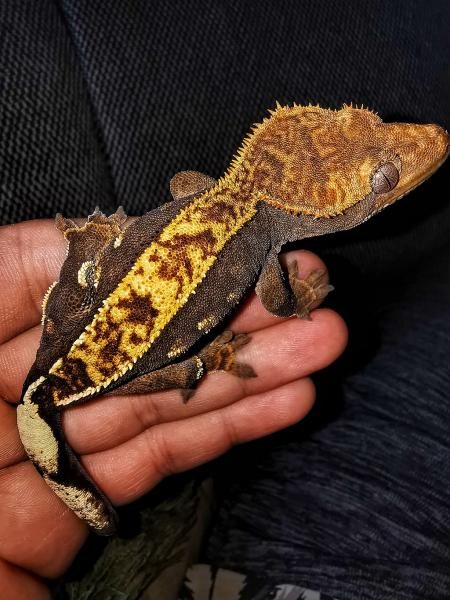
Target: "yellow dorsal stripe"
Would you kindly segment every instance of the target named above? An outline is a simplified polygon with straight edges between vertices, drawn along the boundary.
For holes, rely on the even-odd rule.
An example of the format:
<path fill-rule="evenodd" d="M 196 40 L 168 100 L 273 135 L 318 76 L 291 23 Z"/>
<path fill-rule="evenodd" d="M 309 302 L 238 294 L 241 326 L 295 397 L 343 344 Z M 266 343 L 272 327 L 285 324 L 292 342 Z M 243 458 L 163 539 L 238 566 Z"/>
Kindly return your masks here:
<path fill-rule="evenodd" d="M 72 399 L 91 394 L 94 388 L 104 388 L 125 373 L 145 353 L 167 325 L 185 304 L 213 265 L 224 246 L 256 212 L 256 201 L 238 205 L 229 191 L 222 188 L 214 193 L 214 188 L 194 200 L 177 215 L 137 259 L 132 268 L 104 302 L 92 321 L 74 343 L 66 356 L 56 362 L 50 370 L 51 373 L 67 380 L 74 392 Z M 77 386 L 73 366 L 81 361 L 93 386 L 86 388 L 86 384 Z M 71 400 L 67 398 L 54 399 L 61 404 L 67 404 Z"/>

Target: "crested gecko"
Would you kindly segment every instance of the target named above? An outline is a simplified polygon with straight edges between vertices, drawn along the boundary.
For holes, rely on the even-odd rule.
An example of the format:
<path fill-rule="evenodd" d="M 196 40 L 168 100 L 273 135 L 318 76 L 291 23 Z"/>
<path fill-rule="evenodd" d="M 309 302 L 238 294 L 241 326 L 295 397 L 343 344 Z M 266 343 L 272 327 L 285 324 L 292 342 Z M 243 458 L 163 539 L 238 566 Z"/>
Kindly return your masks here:
<path fill-rule="evenodd" d="M 170 186 L 173 200 L 127 224 L 122 208 L 108 218 L 97 209 L 81 227 L 58 214 L 56 224 L 67 240 L 68 252 L 58 281 L 53 284 L 44 297 L 41 342 L 35 361 L 25 381 L 17 415 L 20 437 L 30 459 L 52 490 L 97 533 L 107 535 L 115 530 L 115 513 L 109 501 L 90 478 L 67 443 L 61 425 L 61 414 L 66 408 L 106 393 L 140 393 L 179 387 L 185 400 L 192 394 L 196 383 L 209 372 L 222 369 L 241 377 L 256 376 L 251 366 L 238 361 L 239 349 L 249 338 L 223 329 L 225 320 L 254 286 L 263 305 L 274 315 L 306 317 L 330 291 L 322 272 L 313 272 L 305 281 L 298 278 L 295 262 L 284 274 L 277 257 L 284 243 L 349 229 L 369 219 L 416 187 L 436 170 L 449 154 L 450 137 L 440 126 L 383 122 L 378 115 L 366 109 L 345 105 L 339 111 L 314 106 L 277 106 L 244 140 L 225 175 L 218 180 L 189 170 L 173 177 Z"/>

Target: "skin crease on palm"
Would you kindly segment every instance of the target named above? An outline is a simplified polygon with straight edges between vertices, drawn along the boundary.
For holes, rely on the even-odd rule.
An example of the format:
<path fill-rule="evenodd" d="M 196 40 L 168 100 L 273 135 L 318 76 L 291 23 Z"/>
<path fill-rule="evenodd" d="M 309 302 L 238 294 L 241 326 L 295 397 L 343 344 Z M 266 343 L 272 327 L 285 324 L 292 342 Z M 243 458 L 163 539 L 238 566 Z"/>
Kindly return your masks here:
<path fill-rule="evenodd" d="M 313 311 L 311 321 L 276 318 L 266 311 L 253 293 L 235 316 L 229 327 L 235 331 L 251 333 L 251 342 L 240 350 L 239 359 L 254 366 L 258 378 L 243 380 L 223 372 L 211 373 L 199 386 L 197 393 L 187 404 L 182 404 L 178 391 L 167 391 L 143 396 L 103 397 L 67 411 L 64 417 L 64 425 L 68 440 L 96 482 L 116 505 L 128 503 L 149 491 L 164 477 L 211 460 L 228 450 L 232 445 L 258 438 L 293 424 L 305 417 L 314 402 L 315 391 L 309 375 L 333 362 L 344 349 L 347 338 L 346 326 L 335 312 L 324 308 Z M 19 400 L 23 381 L 33 361 L 40 339 L 41 300 L 48 286 L 57 278 L 64 256 L 64 240 L 51 221 L 36 221 L 0 228 L 0 271 L 2 275 L 0 298 L 0 479 L 0 586 L 3 598 L 37 600 L 51 597 L 43 579 L 58 577 L 67 569 L 87 537 L 87 527 L 54 494 L 28 461 L 20 441 L 16 425 L 15 406 Z M 306 251 L 295 251 L 284 256 L 284 263 L 298 260 L 300 277 L 325 266 L 318 257 Z"/>

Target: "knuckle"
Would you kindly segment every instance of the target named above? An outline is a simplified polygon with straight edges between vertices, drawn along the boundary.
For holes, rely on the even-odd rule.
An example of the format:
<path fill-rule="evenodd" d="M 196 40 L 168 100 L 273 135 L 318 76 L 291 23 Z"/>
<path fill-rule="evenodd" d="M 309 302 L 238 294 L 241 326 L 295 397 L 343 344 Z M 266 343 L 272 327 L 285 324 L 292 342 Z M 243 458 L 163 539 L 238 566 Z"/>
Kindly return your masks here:
<path fill-rule="evenodd" d="M 227 448 L 229 448 L 239 443 L 240 439 L 239 433 L 236 427 L 236 424 L 234 420 L 226 410 L 221 413 L 221 425 L 223 432 L 223 438 L 226 442 Z"/>
<path fill-rule="evenodd" d="M 152 461 L 153 467 L 160 477 L 162 479 L 178 472 L 178 468 L 176 458 L 167 441 L 163 428 L 157 427 L 149 429 L 147 436 L 148 451 Z"/>
<path fill-rule="evenodd" d="M 136 395 L 132 394 L 130 398 L 131 407 L 137 422 L 142 431 L 143 431 L 157 424 L 162 422 L 162 418 L 160 412 L 158 404 L 152 394 L 149 394 L 144 397 L 141 395 Z"/>

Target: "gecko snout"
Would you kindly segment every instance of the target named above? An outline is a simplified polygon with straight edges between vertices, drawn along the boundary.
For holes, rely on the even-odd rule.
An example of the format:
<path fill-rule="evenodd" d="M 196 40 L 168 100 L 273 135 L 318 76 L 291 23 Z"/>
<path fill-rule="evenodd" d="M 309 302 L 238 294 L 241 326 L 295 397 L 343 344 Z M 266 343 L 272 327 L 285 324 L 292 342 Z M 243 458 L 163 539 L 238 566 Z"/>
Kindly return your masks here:
<path fill-rule="evenodd" d="M 448 132 L 443 128 L 437 125 L 436 124 L 423 126 L 426 128 L 428 140 L 431 146 L 433 146 L 434 153 L 437 159 L 444 158 L 448 155 L 450 148 L 450 136 Z"/>
<path fill-rule="evenodd" d="M 431 174 L 447 158 L 450 148 L 450 136 L 445 129 L 435 124 L 428 125 L 415 125 L 411 126 L 412 139 L 411 156 L 415 164 L 414 167 L 416 171 L 422 170 Z"/>

